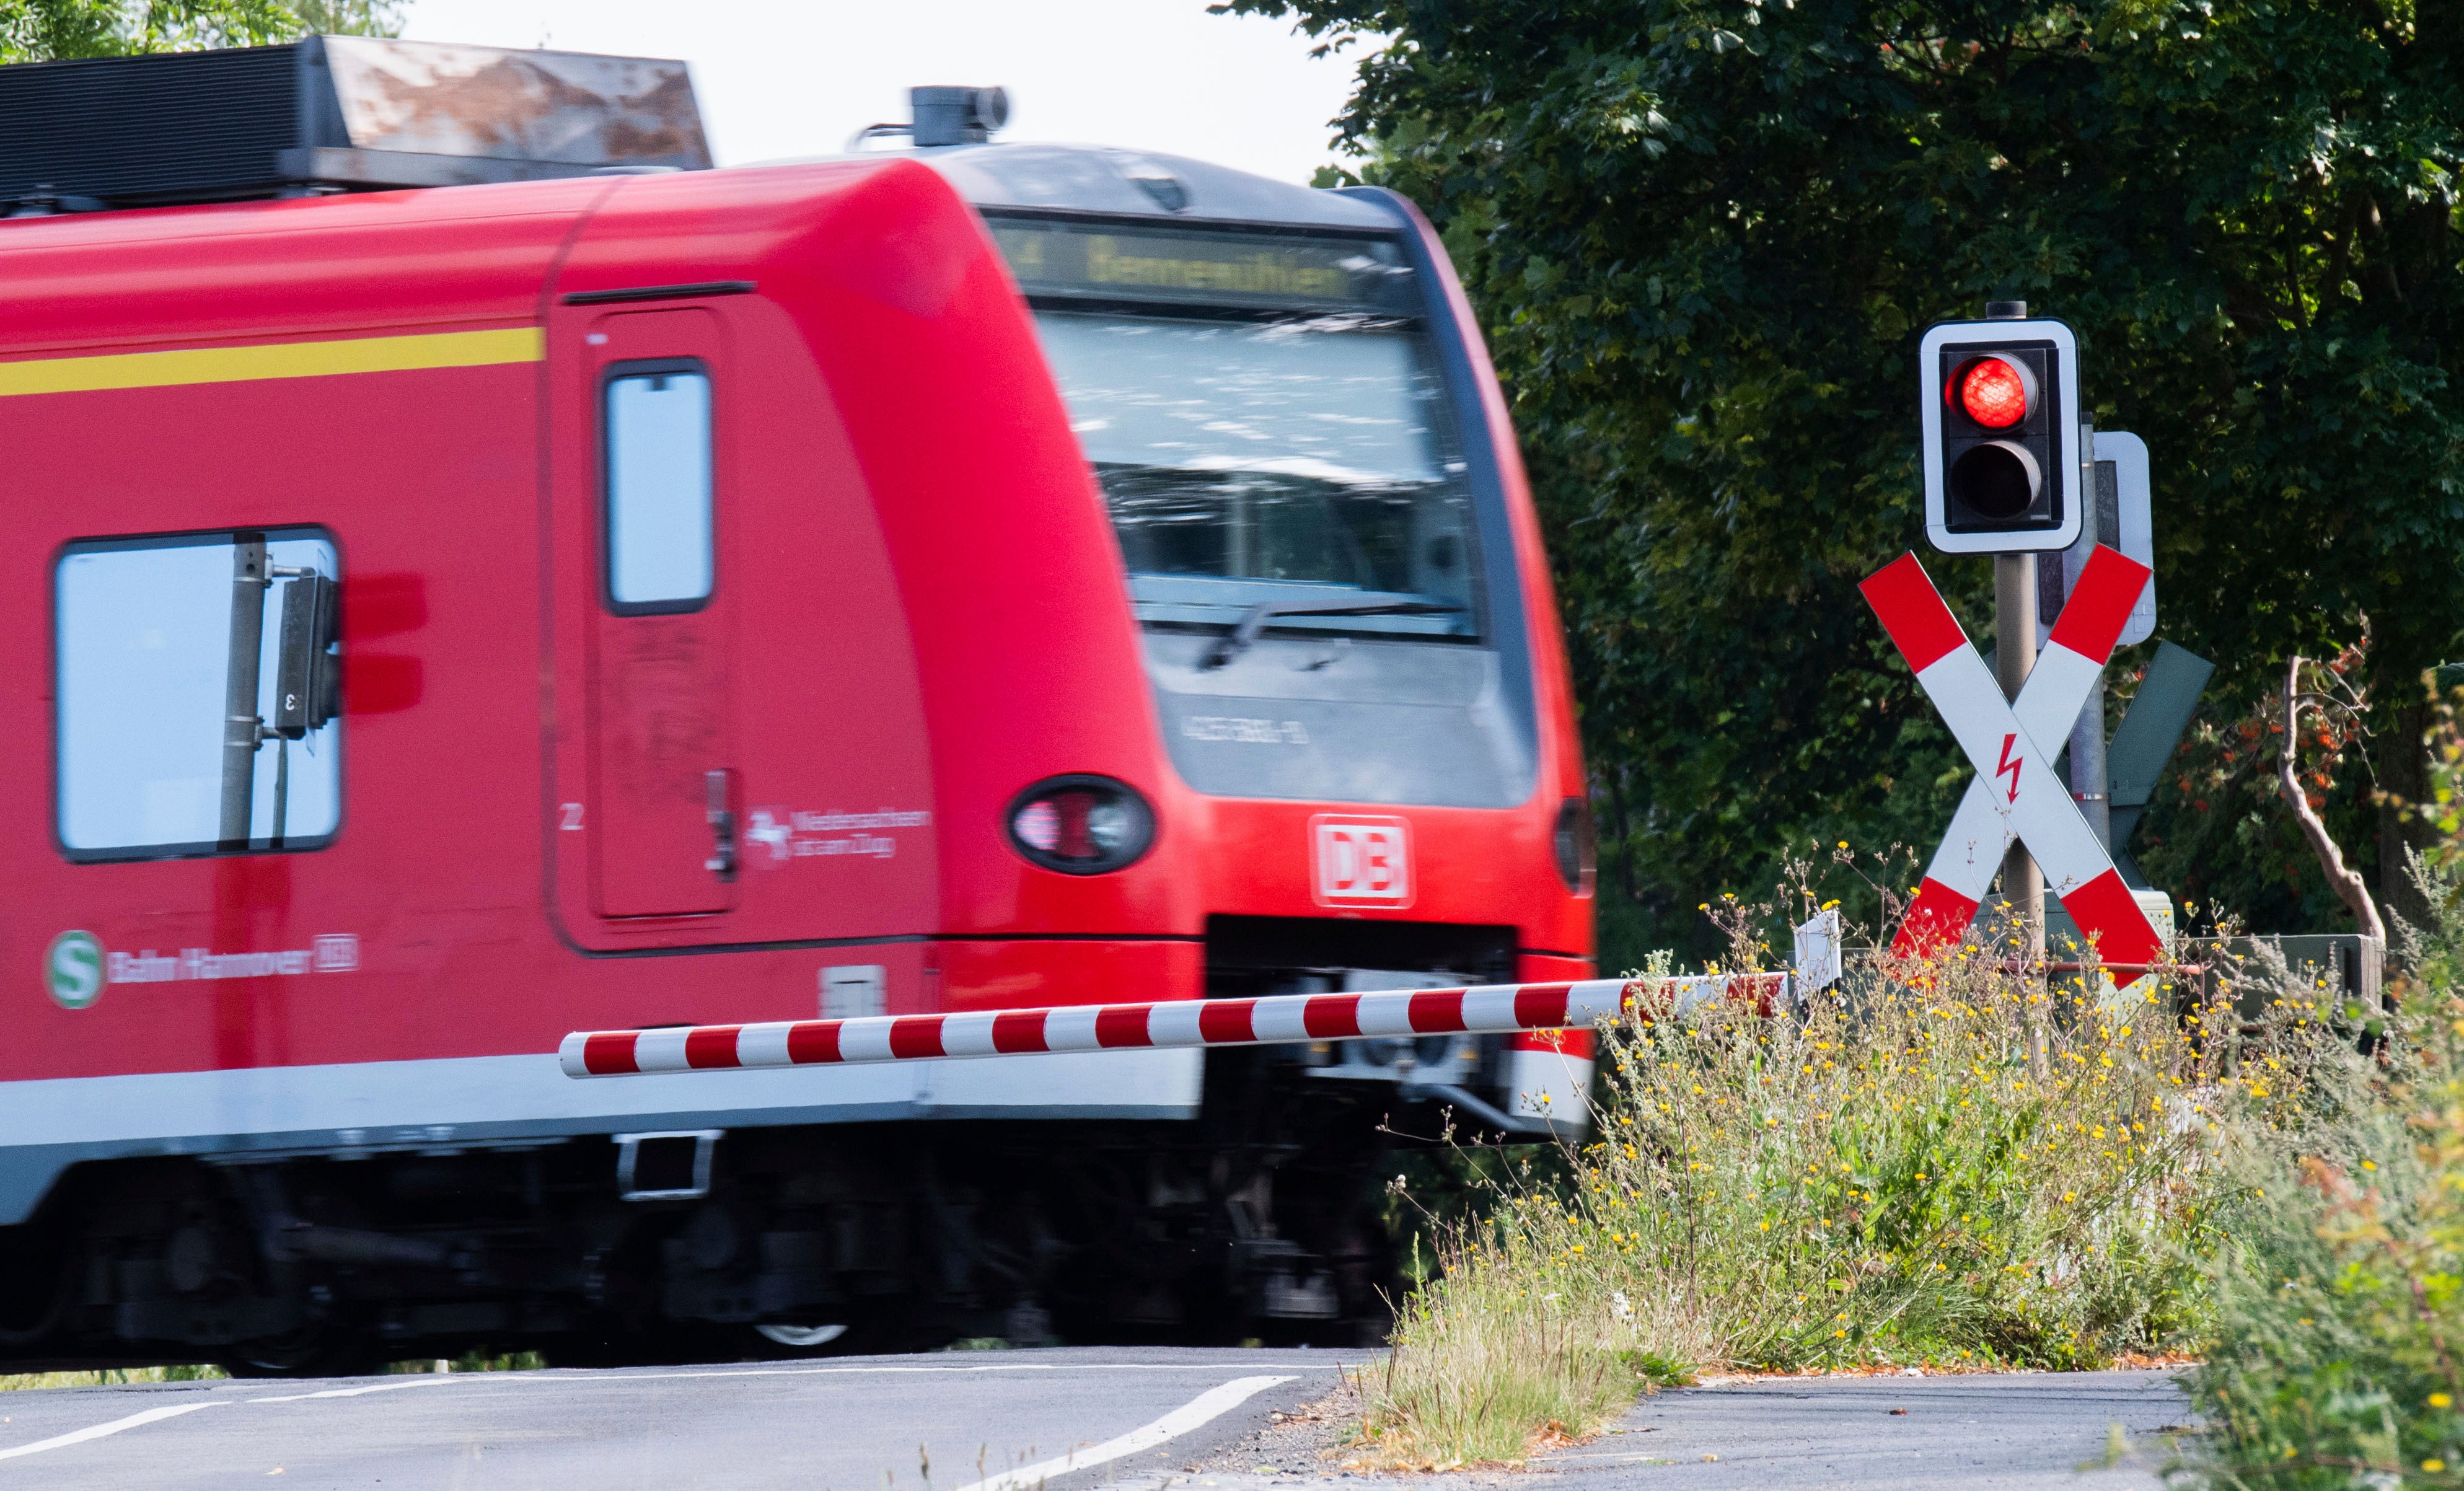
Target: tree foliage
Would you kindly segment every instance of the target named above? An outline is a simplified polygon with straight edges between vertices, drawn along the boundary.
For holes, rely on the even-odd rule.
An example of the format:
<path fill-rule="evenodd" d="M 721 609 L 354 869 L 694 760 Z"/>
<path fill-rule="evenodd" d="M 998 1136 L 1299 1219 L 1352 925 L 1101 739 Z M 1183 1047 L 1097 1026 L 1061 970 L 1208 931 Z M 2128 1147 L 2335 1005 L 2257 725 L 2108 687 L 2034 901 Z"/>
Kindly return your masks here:
<path fill-rule="evenodd" d="M 1338 126 L 1364 178 L 1396 186 L 1432 212 L 1482 314 L 1540 485 L 1611 849 L 1610 888 L 1630 887 L 1650 942 L 1681 940 L 1705 893 L 1765 881 L 1780 852 L 1839 838 L 1930 844 L 1968 773 L 1854 591 L 1857 581 L 1921 538 L 1914 347 L 1925 325 L 2014 297 L 2079 331 L 2086 397 L 2099 427 L 2141 432 L 2155 455 L 2161 631 L 2221 664 L 2210 699 L 2222 719 L 2249 712 L 2292 653 L 2329 658 L 2366 636 L 2378 746 L 2348 754 L 2341 826 L 2368 837 L 2371 788 L 2422 782 L 2423 669 L 2455 654 L 2464 606 L 2464 330 L 2455 173 L 2464 167 L 2464 9 L 2398 0 L 1237 0 L 1221 9 L 1289 16 L 1329 45 L 1361 44 L 1357 89 Z M 2150 836 L 2232 852 L 2247 823 L 2203 828 L 2172 793 L 2150 813 Z M 1986 562 L 1927 556 L 1974 630 L 1991 612 Z M 2164 854 L 2150 866 L 2237 887 L 2233 866 Z"/>
<path fill-rule="evenodd" d="M 0 0 L 0 62 L 40 61 L 283 42 L 309 33 L 393 35 L 399 33 L 406 0 Z"/>

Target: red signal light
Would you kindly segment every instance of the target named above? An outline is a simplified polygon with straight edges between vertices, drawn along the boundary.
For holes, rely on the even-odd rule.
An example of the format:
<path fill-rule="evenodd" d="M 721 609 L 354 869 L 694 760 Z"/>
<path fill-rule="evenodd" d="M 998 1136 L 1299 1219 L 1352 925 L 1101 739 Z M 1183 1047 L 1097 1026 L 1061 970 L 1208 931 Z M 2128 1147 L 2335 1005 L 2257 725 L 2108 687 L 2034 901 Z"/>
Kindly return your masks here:
<path fill-rule="evenodd" d="M 2007 429 L 2018 426 L 2027 417 L 2035 401 L 2034 380 L 2022 366 L 1998 356 L 1976 358 L 1960 370 L 1948 392 L 1953 403 L 1975 423 L 1991 429 Z"/>

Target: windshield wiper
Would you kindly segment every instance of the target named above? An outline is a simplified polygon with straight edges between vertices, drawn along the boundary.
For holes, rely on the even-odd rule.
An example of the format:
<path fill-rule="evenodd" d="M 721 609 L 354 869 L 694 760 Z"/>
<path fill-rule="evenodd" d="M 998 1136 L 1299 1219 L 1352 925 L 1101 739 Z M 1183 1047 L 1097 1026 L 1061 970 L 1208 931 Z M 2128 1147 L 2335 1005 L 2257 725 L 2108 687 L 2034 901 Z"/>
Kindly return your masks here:
<path fill-rule="evenodd" d="M 1261 603 L 1249 606 L 1231 631 L 1199 660 L 1199 670 L 1212 670 L 1223 667 L 1252 647 L 1268 624 L 1277 617 L 1334 617 L 1400 615 L 1431 615 L 1464 611 L 1463 605 L 1426 602 L 1379 602 L 1328 606 Z"/>

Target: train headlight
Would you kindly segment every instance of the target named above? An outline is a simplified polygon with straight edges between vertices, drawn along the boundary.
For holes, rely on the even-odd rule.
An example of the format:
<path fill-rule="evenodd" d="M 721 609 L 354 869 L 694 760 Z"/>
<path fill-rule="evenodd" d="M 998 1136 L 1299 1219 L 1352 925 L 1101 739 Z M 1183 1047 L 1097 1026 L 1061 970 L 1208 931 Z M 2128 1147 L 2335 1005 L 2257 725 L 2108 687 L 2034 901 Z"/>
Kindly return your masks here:
<path fill-rule="evenodd" d="M 1572 894 L 1582 895 L 1593 892 L 1596 876 L 1596 840 L 1594 817 L 1588 798 L 1568 798 L 1563 801 L 1554 828 L 1553 844 L 1558 870 Z"/>
<path fill-rule="evenodd" d="M 1067 775 L 1046 778 L 1028 787 L 1012 801 L 1006 818 L 1012 846 L 1033 865 L 1061 872 L 1085 875 L 1119 870 L 1140 859 L 1154 844 L 1155 819 L 1152 809 L 1133 788 L 1113 778 L 1091 775 Z"/>

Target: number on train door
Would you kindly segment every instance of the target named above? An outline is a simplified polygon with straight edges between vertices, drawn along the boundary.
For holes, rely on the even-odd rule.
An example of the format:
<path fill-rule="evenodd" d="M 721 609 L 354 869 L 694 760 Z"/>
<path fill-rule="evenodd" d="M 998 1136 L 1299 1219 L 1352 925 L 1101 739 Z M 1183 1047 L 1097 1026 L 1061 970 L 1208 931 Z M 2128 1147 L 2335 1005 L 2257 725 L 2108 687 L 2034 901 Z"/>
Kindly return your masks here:
<path fill-rule="evenodd" d="M 729 542 L 727 372 L 718 320 L 704 309 L 609 315 L 589 339 L 597 456 L 598 603 L 590 645 L 590 800 L 580 816 L 589 837 L 594 900 L 600 915 L 618 918 L 712 914 L 734 906 L 736 725 L 726 550 Z"/>

